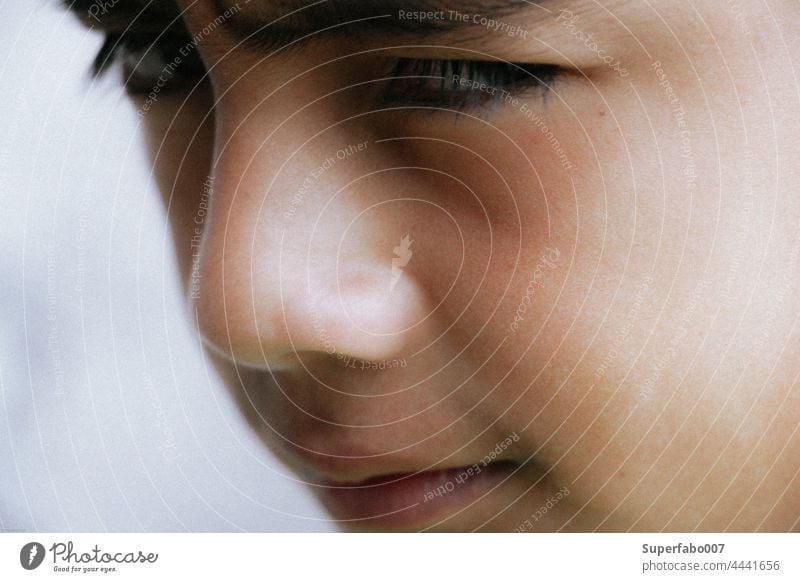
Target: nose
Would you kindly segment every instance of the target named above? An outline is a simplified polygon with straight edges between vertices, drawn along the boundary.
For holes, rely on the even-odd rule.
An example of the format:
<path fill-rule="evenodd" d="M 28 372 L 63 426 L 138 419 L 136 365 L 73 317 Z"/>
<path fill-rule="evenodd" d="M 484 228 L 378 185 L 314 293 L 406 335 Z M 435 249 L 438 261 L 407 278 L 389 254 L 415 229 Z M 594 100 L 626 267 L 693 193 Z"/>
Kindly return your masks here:
<path fill-rule="evenodd" d="M 295 130 L 277 134 L 265 142 L 247 135 L 231 138 L 224 152 L 218 156 L 211 188 L 210 211 L 204 217 L 202 241 L 193 265 L 190 290 L 199 328 L 206 343 L 239 363 L 274 370 L 294 366 L 310 357 L 350 357 L 373 362 L 398 358 L 408 350 L 413 337 L 429 312 L 414 260 L 414 226 L 410 215 L 392 194 L 386 178 L 374 177 L 375 146 L 368 138 L 337 134 L 297 146 L 301 132 Z"/>

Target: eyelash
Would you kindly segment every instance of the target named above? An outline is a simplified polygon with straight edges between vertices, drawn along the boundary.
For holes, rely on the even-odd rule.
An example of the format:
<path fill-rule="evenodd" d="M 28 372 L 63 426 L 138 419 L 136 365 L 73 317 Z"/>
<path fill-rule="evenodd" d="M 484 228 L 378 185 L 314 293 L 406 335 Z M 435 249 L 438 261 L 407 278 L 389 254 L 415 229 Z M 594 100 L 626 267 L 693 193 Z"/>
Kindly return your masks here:
<path fill-rule="evenodd" d="M 162 92 L 190 87 L 198 82 L 205 74 L 205 68 L 196 50 L 180 52 L 187 44 L 186 37 L 165 33 L 157 37 L 150 34 L 141 34 L 129 33 L 124 35 L 118 34 L 107 34 L 105 40 L 93 62 L 93 73 L 97 77 L 117 63 L 122 63 L 126 90 L 132 94 L 146 94 L 153 90 L 161 75 L 166 75 L 168 81 L 158 89 Z M 176 61 L 180 64 L 174 67 L 167 66 Z"/>
<path fill-rule="evenodd" d="M 501 101 L 503 93 L 514 94 L 531 88 L 545 92 L 549 90 L 558 74 L 558 67 L 544 64 L 518 64 L 498 61 L 449 60 L 439 59 L 399 59 L 390 73 L 388 84 L 382 96 L 383 102 L 436 107 L 453 107 L 460 110 L 472 107 L 490 106 Z"/>
<path fill-rule="evenodd" d="M 559 71 L 558 67 L 551 65 L 489 61 L 402 58 L 395 61 L 389 71 L 385 88 L 380 97 L 383 103 L 436 108 L 454 108 L 460 110 L 476 107 L 488 107 L 500 102 L 502 95 L 534 89 L 544 92 L 549 90 Z M 185 44 L 185 39 L 181 36 L 165 34 L 156 38 L 151 35 L 108 35 L 94 61 L 93 70 L 97 76 L 117 62 L 122 63 L 126 88 L 131 94 L 145 94 L 152 91 L 159 77 Z M 205 75 L 205 67 L 194 50 L 180 60 L 180 66 L 171 68 L 168 82 L 162 91 L 179 90 L 198 82 Z"/>

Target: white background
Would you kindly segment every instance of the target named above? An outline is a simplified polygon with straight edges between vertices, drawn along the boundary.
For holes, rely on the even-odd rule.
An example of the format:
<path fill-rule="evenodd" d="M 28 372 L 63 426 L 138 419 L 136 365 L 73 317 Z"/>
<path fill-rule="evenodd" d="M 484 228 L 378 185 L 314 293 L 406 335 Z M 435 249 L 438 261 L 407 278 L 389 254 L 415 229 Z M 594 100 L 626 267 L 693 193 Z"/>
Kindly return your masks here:
<path fill-rule="evenodd" d="M 8 535 L 0 547 L 0 578 L 15 580 L 71 580 L 157 581 L 194 580 L 288 580 L 338 582 L 478 581 L 531 582 L 541 580 L 577 582 L 648 580 L 656 581 L 795 582 L 798 578 L 797 535 L 787 534 L 468 534 L 429 535 L 417 534 L 284 535 L 278 534 L 230 535 L 43 535 L 38 536 Z M 156 563 L 115 565 L 115 573 L 55 572 L 55 566 L 64 567 L 64 548 L 57 546 L 59 554 L 53 561 L 53 543 L 66 544 L 73 541 L 73 553 L 79 556 L 97 546 L 100 553 L 133 552 L 158 553 Z M 46 556 L 38 569 L 26 573 L 20 565 L 22 546 L 33 540 L 45 546 Z M 643 553 L 643 544 L 666 547 L 717 544 L 718 553 Z M 700 570 L 678 572 L 659 570 L 643 572 L 647 568 L 669 568 L 698 563 Z M 74 561 L 65 565 L 68 569 L 76 565 Z"/>

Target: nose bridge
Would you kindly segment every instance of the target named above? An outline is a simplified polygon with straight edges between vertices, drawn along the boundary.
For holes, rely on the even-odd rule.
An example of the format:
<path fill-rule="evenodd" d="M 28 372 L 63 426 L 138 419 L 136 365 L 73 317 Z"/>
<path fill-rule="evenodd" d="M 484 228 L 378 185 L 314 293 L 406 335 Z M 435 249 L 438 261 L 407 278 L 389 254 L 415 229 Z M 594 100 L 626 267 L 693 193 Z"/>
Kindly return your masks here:
<path fill-rule="evenodd" d="M 410 276 L 401 281 L 402 269 L 412 257 L 408 244 L 395 254 L 400 239 L 387 222 L 370 220 L 371 193 L 359 190 L 360 177 L 369 171 L 369 141 L 356 134 L 341 131 L 307 141 L 271 139 L 253 153 L 254 139 L 231 140 L 228 151 L 218 157 L 211 217 L 204 236 L 200 261 L 204 292 L 194 298 L 201 330 L 207 342 L 240 361 L 257 366 L 279 366 L 294 362 L 298 352 L 317 352 L 372 361 L 394 358 L 402 351 L 410 332 L 424 316 L 424 297 Z"/>

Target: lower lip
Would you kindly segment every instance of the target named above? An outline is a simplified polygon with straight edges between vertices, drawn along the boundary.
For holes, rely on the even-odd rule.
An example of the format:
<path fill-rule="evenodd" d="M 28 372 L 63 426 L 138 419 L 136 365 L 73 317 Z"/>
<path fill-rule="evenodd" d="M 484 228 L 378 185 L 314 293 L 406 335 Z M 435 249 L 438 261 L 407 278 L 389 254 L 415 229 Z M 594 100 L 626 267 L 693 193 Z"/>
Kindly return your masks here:
<path fill-rule="evenodd" d="M 478 500 L 511 476 L 517 465 L 497 461 L 486 466 L 474 466 L 438 471 L 394 475 L 376 478 L 355 484 L 325 483 L 318 491 L 318 495 L 333 517 L 350 529 L 373 529 L 418 528 L 426 524 L 432 525 L 449 517 Z"/>

